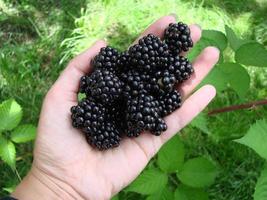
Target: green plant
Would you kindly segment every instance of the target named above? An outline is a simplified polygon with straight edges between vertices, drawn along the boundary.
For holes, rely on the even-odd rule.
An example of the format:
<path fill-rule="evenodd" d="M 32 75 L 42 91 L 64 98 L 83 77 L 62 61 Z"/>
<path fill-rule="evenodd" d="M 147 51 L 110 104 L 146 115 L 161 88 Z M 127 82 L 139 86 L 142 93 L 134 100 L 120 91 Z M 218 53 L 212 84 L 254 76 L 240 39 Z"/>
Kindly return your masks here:
<path fill-rule="evenodd" d="M 15 144 L 25 143 L 34 139 L 36 134 L 36 127 L 31 124 L 22 124 L 21 126 L 20 122 L 22 118 L 22 108 L 15 100 L 11 99 L 5 101 L 0 104 L 0 156 L 2 160 L 6 163 L 14 170 L 15 170 L 16 162 L 16 153 Z"/>

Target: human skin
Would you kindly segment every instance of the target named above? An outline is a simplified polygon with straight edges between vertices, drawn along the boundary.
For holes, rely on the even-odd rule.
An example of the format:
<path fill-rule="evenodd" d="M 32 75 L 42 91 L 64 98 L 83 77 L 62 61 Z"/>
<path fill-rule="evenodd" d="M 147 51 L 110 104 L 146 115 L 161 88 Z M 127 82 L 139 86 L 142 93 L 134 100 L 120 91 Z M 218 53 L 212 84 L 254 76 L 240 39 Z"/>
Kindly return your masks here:
<path fill-rule="evenodd" d="M 80 77 L 89 73 L 92 69 L 90 65 L 90 60 L 99 52 L 100 48 L 106 46 L 106 42 L 99 40 L 91 47 L 70 61 L 68 65 L 48 92 L 44 100 L 39 122 L 37 136 L 34 149 L 34 158 L 31 169 L 28 174 L 18 186 L 12 196 L 20 200 L 29 200 L 58 199 L 105 200 L 110 198 L 132 182 L 141 172 L 145 167 L 151 158 L 157 153 L 161 146 L 179 131 L 204 109 L 214 97 L 216 92 L 213 86 L 209 85 L 204 86 L 192 94 L 195 88 L 208 73 L 217 62 L 219 57 L 219 51 L 213 47 L 207 47 L 196 59 L 193 63 L 195 71 L 191 78 L 177 88 L 181 93 L 183 97 L 183 106 L 165 118 L 168 128 L 161 136 L 157 136 L 147 133 L 142 134 L 137 138 L 124 138 L 119 147 L 105 151 L 99 151 L 91 147 L 86 141 L 83 135 L 80 131 L 72 127 L 70 116 L 70 108 L 77 103 L 77 96 Z M 175 22 L 175 17 L 171 16 L 166 16 L 161 18 L 148 27 L 140 37 L 152 33 L 162 38 L 164 29 L 171 23 Z M 191 25 L 190 28 L 194 44 L 201 38 L 201 29 L 196 25 Z"/>

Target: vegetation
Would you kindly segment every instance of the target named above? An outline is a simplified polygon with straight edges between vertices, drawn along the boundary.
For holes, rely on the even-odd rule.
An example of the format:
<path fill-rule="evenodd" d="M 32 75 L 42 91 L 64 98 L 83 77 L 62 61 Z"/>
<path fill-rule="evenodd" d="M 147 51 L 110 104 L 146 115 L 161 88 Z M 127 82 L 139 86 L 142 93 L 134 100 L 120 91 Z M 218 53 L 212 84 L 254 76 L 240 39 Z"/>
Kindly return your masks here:
<path fill-rule="evenodd" d="M 43 97 L 69 59 L 89 46 L 97 39 L 105 38 L 109 44 L 122 50 L 127 48 L 143 29 L 156 19 L 163 15 L 174 13 L 178 14 L 178 19 L 187 23 L 197 23 L 205 30 L 202 39 L 191 52 L 189 56 L 193 60 L 203 48 L 209 45 L 217 46 L 222 52 L 220 62 L 202 84 L 207 83 L 214 84 L 218 92 L 217 96 L 210 106 L 187 127 L 163 147 L 157 156 L 150 163 L 142 174 L 127 188 L 114 199 L 185 199 L 188 193 L 198 194 L 197 198 L 191 195 L 189 199 L 244 200 L 262 200 L 267 198 L 263 193 L 267 177 L 265 163 L 267 150 L 264 143 L 267 139 L 267 106 L 261 106 L 235 110 L 237 107 L 230 107 L 231 112 L 224 112 L 220 114 L 216 111 L 207 115 L 214 109 L 266 99 L 267 73 L 267 50 L 267 29 L 266 18 L 267 6 L 265 0 L 189 0 L 156 0 L 152 1 L 116 0 L 79 0 L 71 2 L 66 0 L 55 2 L 51 0 L 0 0 L 0 102 L 4 102 L 0 106 L 0 154 L 4 162 L 0 161 L 0 197 L 9 193 L 19 182 L 21 177 L 25 176 L 31 165 L 33 146 L 31 142 L 25 144 L 13 143 L 8 146 L 15 146 L 17 152 L 10 163 L 4 158 L 3 141 L 15 141 L 12 132 L 19 122 L 7 128 L 1 122 L 7 114 L 1 110 L 20 109 L 19 103 L 23 109 L 22 124 L 37 124 Z M 34 136 L 33 131 L 27 131 L 28 141 Z M 18 104 L 11 100 L 4 101 L 11 98 L 15 99 Z"/>

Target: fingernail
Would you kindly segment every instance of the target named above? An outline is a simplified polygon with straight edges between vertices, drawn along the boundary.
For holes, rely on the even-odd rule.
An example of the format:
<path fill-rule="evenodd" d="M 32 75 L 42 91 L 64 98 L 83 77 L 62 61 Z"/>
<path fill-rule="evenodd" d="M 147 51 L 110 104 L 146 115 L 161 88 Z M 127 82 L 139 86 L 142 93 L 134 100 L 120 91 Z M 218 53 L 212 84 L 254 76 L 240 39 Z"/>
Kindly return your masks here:
<path fill-rule="evenodd" d="M 170 13 L 169 16 L 171 16 L 175 18 L 176 21 L 178 19 L 178 15 L 177 17 L 176 13 Z"/>

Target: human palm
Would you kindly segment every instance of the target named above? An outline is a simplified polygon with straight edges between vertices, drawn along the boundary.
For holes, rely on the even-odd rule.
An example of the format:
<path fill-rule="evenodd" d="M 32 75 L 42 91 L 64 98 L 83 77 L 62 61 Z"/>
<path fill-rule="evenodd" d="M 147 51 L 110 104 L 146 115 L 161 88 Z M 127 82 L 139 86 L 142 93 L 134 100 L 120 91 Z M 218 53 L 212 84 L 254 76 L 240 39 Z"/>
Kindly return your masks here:
<path fill-rule="evenodd" d="M 56 82 L 49 91 L 44 101 L 38 128 L 38 133 L 35 145 L 34 153 L 33 170 L 36 176 L 42 175 L 50 178 L 50 180 L 68 185 L 75 194 L 70 195 L 77 199 L 108 199 L 121 190 L 137 177 L 151 159 L 163 144 L 188 123 L 208 104 L 215 95 L 215 89 L 211 86 L 205 86 L 190 96 L 190 94 L 197 85 L 210 70 L 217 61 L 219 53 L 217 49 L 210 47 L 206 48 L 194 62 L 195 74 L 178 88 L 184 98 L 184 102 L 182 107 L 165 118 L 168 128 L 161 136 L 155 136 L 151 134 L 144 133 L 137 138 L 126 138 L 122 140 L 119 147 L 105 151 L 100 151 L 96 150 L 89 145 L 80 131 L 72 127 L 70 116 L 70 108 L 77 103 L 77 94 L 80 76 L 90 72 L 90 61 L 99 51 L 101 47 L 105 46 L 105 42 L 99 40 L 89 49 L 72 60 Z M 149 27 L 142 35 L 143 36 L 149 33 L 162 37 L 164 29 L 171 23 L 176 21 L 173 16 L 166 16 L 161 18 Z M 201 29 L 197 26 L 193 24 L 190 28 L 194 42 L 197 42 L 201 35 Z"/>

